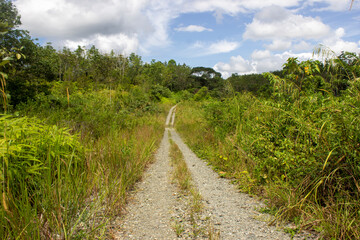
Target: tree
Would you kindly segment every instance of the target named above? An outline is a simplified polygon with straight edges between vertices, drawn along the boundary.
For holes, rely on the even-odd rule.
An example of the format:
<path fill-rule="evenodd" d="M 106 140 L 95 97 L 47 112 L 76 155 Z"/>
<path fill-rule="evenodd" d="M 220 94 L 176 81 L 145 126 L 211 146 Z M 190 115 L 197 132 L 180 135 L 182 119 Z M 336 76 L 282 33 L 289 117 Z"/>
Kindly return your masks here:
<path fill-rule="evenodd" d="M 242 91 L 251 92 L 257 94 L 266 90 L 269 86 L 270 82 L 261 74 L 252 74 L 244 75 L 232 74 L 232 76 L 227 79 L 231 84 L 234 90 L 238 92 L 244 92 Z"/>
<path fill-rule="evenodd" d="M 16 59 L 19 59 L 24 56 L 20 53 L 19 38 L 23 34 L 23 31 L 14 29 L 21 24 L 20 17 L 17 10 L 11 1 L 5 0 L 0 0 L 0 47 L 1 45 L 0 54 L 0 83 L 1 100 L 3 108 L 6 113 L 7 107 L 7 101 L 10 96 L 7 92 L 6 87 L 6 79 L 8 78 L 8 74 L 10 70 L 10 62 Z"/>
<path fill-rule="evenodd" d="M 17 29 L 21 24 L 20 16 L 16 8 L 10 0 L 0 0 L 0 29 L 2 29 L 3 34 L 0 35 L 0 46 L 5 47 L 8 51 L 15 47 L 16 49 L 21 47 L 20 39 L 29 36 L 28 32 L 23 30 Z"/>
<path fill-rule="evenodd" d="M 13 28 L 17 27 L 21 24 L 20 17 L 17 10 L 10 0 L 0 0 L 0 22 L 3 22 L 7 23 L 9 27 Z"/>
<path fill-rule="evenodd" d="M 223 80 L 221 77 L 221 73 L 217 72 L 213 69 L 212 68 L 200 67 L 194 67 L 191 72 L 191 76 L 193 79 L 195 88 L 200 88 L 204 86 L 206 86 L 209 90 L 213 90 L 222 86 L 223 86 Z"/>
<path fill-rule="evenodd" d="M 141 57 L 133 53 L 129 56 L 129 63 L 127 75 L 129 79 L 129 83 L 132 84 L 140 84 L 139 79 L 135 78 L 140 75 L 143 69 L 143 63 Z"/>

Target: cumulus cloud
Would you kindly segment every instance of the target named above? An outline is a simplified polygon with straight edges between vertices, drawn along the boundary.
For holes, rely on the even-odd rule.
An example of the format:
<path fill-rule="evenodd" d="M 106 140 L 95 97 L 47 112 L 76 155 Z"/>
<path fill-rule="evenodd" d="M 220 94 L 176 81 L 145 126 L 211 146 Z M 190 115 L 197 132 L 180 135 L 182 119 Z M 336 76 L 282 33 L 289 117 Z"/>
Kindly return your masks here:
<path fill-rule="evenodd" d="M 223 40 L 216 43 L 214 43 L 210 45 L 208 50 L 208 54 L 212 54 L 225 53 L 230 52 L 238 48 L 239 44 L 238 42 L 235 42 Z"/>
<path fill-rule="evenodd" d="M 68 40 L 64 41 L 64 45 L 71 49 L 75 49 L 79 46 L 91 47 L 93 45 L 105 52 L 110 52 L 114 49 L 116 53 L 124 55 L 129 55 L 132 53 L 137 51 L 139 43 L 136 36 L 130 37 L 122 33 L 114 35 L 106 35 L 108 36 L 97 34 L 93 36 L 89 39 L 83 39 L 76 41 Z"/>
<path fill-rule="evenodd" d="M 175 28 L 176 31 L 189 32 L 198 32 L 211 31 L 209 32 L 214 31 L 210 28 L 206 28 L 202 26 L 196 25 L 188 25 L 190 26 L 182 27 Z"/>
<path fill-rule="evenodd" d="M 297 52 L 302 51 L 310 51 L 315 47 L 310 43 L 305 41 L 301 41 L 294 44 L 293 45 L 292 49 Z"/>
<path fill-rule="evenodd" d="M 222 77 L 226 78 L 230 77 L 232 73 L 247 74 L 254 73 L 255 71 L 254 67 L 251 65 L 250 61 L 244 59 L 242 56 L 238 55 L 239 56 L 233 56 L 231 57 L 229 62 L 227 63 L 220 62 L 218 63 L 213 67 L 215 71 L 221 72 L 222 76 Z"/>
<path fill-rule="evenodd" d="M 258 11 L 252 22 L 247 25 L 243 38 L 253 40 L 266 40 L 270 42 L 265 46 L 267 50 L 276 51 L 283 51 L 297 46 L 299 50 L 307 48 L 306 44 L 311 40 L 324 39 L 333 33 L 329 26 L 325 25 L 320 19 L 298 15 L 286 9 L 300 8 L 305 5 L 312 6 L 320 6 L 316 10 L 330 9 L 337 10 L 348 8 L 349 2 L 336 0 L 250 0 L 175 0 L 171 1 L 165 0 L 64 0 L 13 0 L 22 17 L 23 27 L 31 32 L 32 36 L 52 41 L 57 47 L 64 43 L 68 46 L 96 44 L 102 50 L 107 51 L 111 48 L 115 48 L 119 52 L 127 53 L 131 51 L 136 52 L 140 50 L 151 53 L 156 48 L 163 48 L 171 45 L 172 41 L 169 31 L 173 20 L 182 14 L 210 12 L 220 22 L 225 15 L 238 17 L 240 13 L 252 14 Z M 214 44 L 202 44 L 203 55 L 230 52 L 239 47 L 239 42 L 222 41 Z M 177 28 L 177 31 L 199 32 L 213 30 L 199 25 L 190 25 Z M 346 46 L 351 49 L 355 46 L 338 38 L 331 41 L 335 47 Z M 356 0 L 353 9 L 357 9 L 359 5 Z"/>
<path fill-rule="evenodd" d="M 302 40 L 296 41 L 298 40 L 292 40 L 294 41 L 288 40 L 275 39 L 270 43 L 272 44 L 266 44 L 264 45 L 266 49 L 275 52 L 281 52 L 292 49 L 294 52 L 313 51 L 312 50 L 314 47 L 312 43 Z"/>
<path fill-rule="evenodd" d="M 42 0 L 17 0 L 16 5 L 20 10 L 24 26 L 35 35 L 46 36 L 54 38 L 80 38 L 87 35 L 95 33 L 107 35 L 120 32 L 129 34 L 140 33 L 155 31 L 146 15 L 142 14 L 143 6 L 146 6 L 144 0 L 135 0 L 130 2 L 126 1 L 93 1 L 88 2 L 71 0 L 56 0 L 52 1 Z"/>
<path fill-rule="evenodd" d="M 337 54 L 339 54 L 343 51 L 354 52 L 360 53 L 360 47 L 359 43 L 347 41 L 343 40 L 342 38 L 345 34 L 345 30 L 342 28 L 338 28 L 337 30 L 336 28 L 335 34 L 331 37 L 326 39 L 321 43 L 326 46 Z"/>
<path fill-rule="evenodd" d="M 266 47 L 266 49 L 273 51 L 283 51 L 291 48 L 292 44 L 291 41 L 284 40 L 278 39 L 274 39 L 271 44 L 265 45 Z"/>
<path fill-rule="evenodd" d="M 255 15 L 253 21 L 247 25 L 243 35 L 244 39 L 269 42 L 264 44 L 265 50 L 257 50 L 253 52 L 249 61 L 254 68 L 256 72 L 273 71 L 281 68 L 282 64 L 290 57 L 297 57 L 301 60 L 311 59 L 314 46 L 320 43 L 328 47 L 337 54 L 343 51 L 360 52 L 359 43 L 344 40 L 346 34 L 344 28 L 332 29 L 327 25 L 322 22 L 319 18 L 307 17 L 295 14 L 288 10 L 278 6 L 271 6 L 263 9 Z M 331 1 L 321 1 L 330 4 Z M 276 54 L 272 52 L 281 52 Z"/>
<path fill-rule="evenodd" d="M 115 1 L 111 0 L 35 0 L 16 0 L 15 3 L 22 17 L 23 27 L 31 32 L 32 36 L 44 38 L 49 41 L 58 42 L 94 42 L 93 36 L 101 36 L 107 39 L 104 41 L 115 40 L 119 40 L 116 36 L 122 36 L 122 39 L 132 39 L 143 48 L 159 47 L 165 46 L 170 43 L 168 32 L 171 20 L 185 13 L 212 12 L 216 18 L 221 19 L 224 14 L 234 16 L 239 13 L 251 11 L 274 4 L 285 7 L 297 6 L 301 0 L 255 0 L 251 1 L 245 0 L 176 0 L 172 1 L 162 0 L 119 0 Z M 195 31 L 209 31 L 211 29 L 195 27 L 190 27 L 182 30 Z M 114 43 L 114 45 L 121 45 Z"/>
<path fill-rule="evenodd" d="M 252 59 L 252 63 L 254 66 L 256 72 L 259 73 L 271 71 L 278 70 L 282 69 L 282 65 L 285 63 L 288 58 L 293 57 L 297 57 L 300 61 L 307 60 L 311 58 L 312 58 L 312 53 L 294 53 L 290 51 L 286 51 L 282 53 L 277 54 L 273 54 L 268 51 L 264 53 L 264 51 L 255 50 L 251 55 Z"/>
<path fill-rule="evenodd" d="M 147 15 L 143 14 L 144 9 L 147 5 L 145 0 L 119 1 L 113 1 L 107 0 L 103 1 L 89 0 L 91 1 L 77 0 L 17 0 L 16 5 L 20 12 L 24 28 L 30 31 L 33 36 L 44 38 L 55 43 L 56 46 L 64 43 L 68 46 L 72 46 L 77 43 L 84 45 L 96 43 L 96 46 L 105 51 L 109 51 L 113 47 L 122 52 L 127 52 L 131 49 L 136 51 L 140 38 L 156 33 L 158 31 L 149 19 Z"/>
<path fill-rule="evenodd" d="M 265 39 L 269 40 L 278 39 L 286 40 L 291 39 L 321 39 L 330 35 L 331 31 L 330 27 L 322 23 L 320 19 L 311 17 L 305 17 L 301 15 L 297 15 L 285 9 L 278 6 L 270 6 L 257 13 L 251 23 L 246 26 L 246 30 L 243 35 L 244 39 L 261 40 Z"/>

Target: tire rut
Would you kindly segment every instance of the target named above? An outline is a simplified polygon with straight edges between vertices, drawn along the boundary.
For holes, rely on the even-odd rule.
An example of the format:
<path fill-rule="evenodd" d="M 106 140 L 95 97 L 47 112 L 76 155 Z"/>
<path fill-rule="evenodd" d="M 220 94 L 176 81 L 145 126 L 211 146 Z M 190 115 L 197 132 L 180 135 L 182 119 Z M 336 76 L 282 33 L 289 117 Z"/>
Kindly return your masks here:
<path fill-rule="evenodd" d="M 210 217 L 214 227 L 220 231 L 220 239 L 291 239 L 291 235 L 280 231 L 273 226 L 268 226 L 267 222 L 256 219 L 265 219 L 268 215 L 257 212 L 254 208 L 264 207 L 261 203 L 248 195 L 240 192 L 227 179 L 221 178 L 208 166 L 206 162 L 198 158 L 183 141 L 173 127 L 175 119 L 175 115 L 176 105 L 170 109 L 165 123 L 166 127 L 162 141 L 156 155 L 155 162 L 146 173 L 143 181 L 137 185 L 134 197 L 135 201 L 127 207 L 128 212 L 121 224 L 121 232 L 117 235 L 116 239 L 182 239 L 177 237 L 173 228 L 171 221 L 174 217 L 174 210 L 178 207 L 179 201 L 177 201 L 177 190 L 170 180 L 171 169 L 169 153 L 170 149 L 169 134 L 181 151 L 188 168 L 191 172 L 193 184 L 200 193 L 205 208 Z M 308 235 L 306 236 L 295 236 L 295 239 L 315 239 Z"/>
<path fill-rule="evenodd" d="M 202 160 L 195 155 L 182 140 L 175 130 L 171 129 L 170 131 L 174 142 L 178 145 L 183 154 L 188 167 L 191 172 L 194 183 L 204 200 L 206 206 L 212 214 L 212 220 L 215 226 L 220 229 L 220 239 L 290 239 L 290 235 L 276 230 L 276 228 L 267 226 L 267 223 L 256 220 L 255 218 L 261 218 L 261 214 L 254 210 L 257 207 L 261 207 L 260 203 L 246 194 L 240 193 L 227 179 L 221 178 Z"/>

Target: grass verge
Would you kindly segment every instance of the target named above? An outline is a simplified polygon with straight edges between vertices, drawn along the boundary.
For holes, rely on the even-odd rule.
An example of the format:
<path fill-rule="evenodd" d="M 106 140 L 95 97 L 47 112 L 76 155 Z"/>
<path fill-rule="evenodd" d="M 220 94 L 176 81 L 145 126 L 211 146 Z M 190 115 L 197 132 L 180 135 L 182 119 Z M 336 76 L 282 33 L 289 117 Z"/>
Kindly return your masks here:
<path fill-rule="evenodd" d="M 186 207 L 187 211 L 181 216 L 175 220 L 173 226 L 177 236 L 180 237 L 184 237 L 188 234 L 190 234 L 190 237 L 195 238 L 201 236 L 205 237 L 209 239 L 219 239 L 219 232 L 212 226 L 210 217 L 206 216 L 206 211 L 203 204 L 201 195 L 193 184 L 191 174 L 188 168 L 181 152 L 178 146 L 170 139 L 171 146 L 170 153 L 171 162 L 173 167 L 173 179 L 176 183 L 181 192 L 178 197 L 179 201 L 187 199 Z"/>

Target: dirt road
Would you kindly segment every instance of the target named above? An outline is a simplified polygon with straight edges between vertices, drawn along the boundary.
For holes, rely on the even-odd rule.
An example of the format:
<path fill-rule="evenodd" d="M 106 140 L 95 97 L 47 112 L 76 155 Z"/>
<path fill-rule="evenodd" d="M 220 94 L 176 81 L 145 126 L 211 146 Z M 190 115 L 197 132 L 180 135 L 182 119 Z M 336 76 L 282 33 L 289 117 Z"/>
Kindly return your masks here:
<path fill-rule="evenodd" d="M 259 213 L 254 209 L 262 207 L 262 203 L 247 195 L 239 192 L 228 180 L 221 178 L 208 166 L 206 162 L 200 159 L 191 151 L 178 134 L 173 127 L 174 126 L 176 105 L 170 111 L 166 120 L 166 127 L 162 141 L 156 155 L 156 160 L 146 173 L 142 181 L 137 186 L 134 195 L 134 200 L 127 208 L 128 212 L 123 220 L 121 224 L 122 231 L 117 235 L 116 239 L 183 239 L 184 237 L 178 237 L 172 221 L 174 218 L 174 209 L 180 201 L 176 201 L 178 191 L 175 186 L 171 182 L 171 167 L 169 158 L 170 138 L 177 144 L 181 151 L 192 176 L 194 186 L 196 187 L 200 194 L 204 205 L 214 226 L 220 233 L 219 239 L 291 239 L 290 235 L 272 226 L 268 226 L 266 220 L 269 216 Z M 204 238 L 204 236 L 196 236 L 190 237 L 187 234 L 186 239 L 192 239 Z M 295 239 L 312 239 L 312 237 L 306 238 L 303 235 L 295 237 Z"/>

